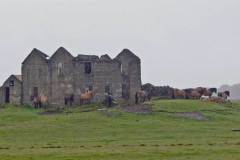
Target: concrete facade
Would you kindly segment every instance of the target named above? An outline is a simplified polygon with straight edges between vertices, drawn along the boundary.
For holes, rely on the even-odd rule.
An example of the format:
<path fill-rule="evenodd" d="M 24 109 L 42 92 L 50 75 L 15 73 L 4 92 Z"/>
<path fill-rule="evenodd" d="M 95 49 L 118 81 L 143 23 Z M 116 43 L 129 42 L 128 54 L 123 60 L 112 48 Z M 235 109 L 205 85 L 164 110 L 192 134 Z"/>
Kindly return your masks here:
<path fill-rule="evenodd" d="M 122 99 L 133 102 L 137 91 L 141 89 L 141 62 L 139 58 L 129 50 L 125 49 L 113 59 L 107 55 L 103 55 L 99 57 L 95 55 L 79 55 L 75 57 L 64 48 L 60 47 L 51 57 L 37 49 L 33 49 L 31 53 L 25 59 L 22 64 L 22 72 L 21 103 L 32 105 L 31 98 L 34 96 L 44 95 L 48 97 L 50 105 L 64 105 L 64 98 L 70 95 L 74 95 L 74 104 L 80 104 L 80 94 L 85 92 L 88 90 L 92 90 L 96 93 L 93 99 L 93 102 L 100 102 L 104 100 L 106 92 L 110 93 L 117 101 Z"/>

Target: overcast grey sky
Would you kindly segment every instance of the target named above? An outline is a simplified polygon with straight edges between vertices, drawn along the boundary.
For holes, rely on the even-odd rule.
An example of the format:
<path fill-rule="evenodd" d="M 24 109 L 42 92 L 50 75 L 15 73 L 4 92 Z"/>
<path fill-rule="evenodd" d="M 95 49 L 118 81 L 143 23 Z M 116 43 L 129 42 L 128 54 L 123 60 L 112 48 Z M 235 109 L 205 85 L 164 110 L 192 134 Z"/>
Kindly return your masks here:
<path fill-rule="evenodd" d="M 170 85 L 178 88 L 201 86 L 218 86 L 222 84 L 226 84 L 240 83 L 240 0 L 234 0 L 6 0 L 5 0 L 0 0 L 0 84 L 11 74 L 19 74 L 21 69 L 21 63 L 33 48 L 37 48 L 50 55 L 59 47 L 62 46 L 69 50 L 75 57 L 78 54 L 108 54 L 114 58 L 123 48 L 129 48 L 142 59 L 142 77 L 143 83 L 149 82 L 159 85 Z"/>

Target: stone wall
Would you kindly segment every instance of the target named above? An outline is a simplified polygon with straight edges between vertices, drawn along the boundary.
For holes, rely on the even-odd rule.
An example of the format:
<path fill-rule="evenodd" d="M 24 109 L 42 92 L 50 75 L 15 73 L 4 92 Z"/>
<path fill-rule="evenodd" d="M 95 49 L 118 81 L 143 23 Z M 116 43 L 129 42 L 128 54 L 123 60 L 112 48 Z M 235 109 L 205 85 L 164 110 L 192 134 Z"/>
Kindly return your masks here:
<path fill-rule="evenodd" d="M 56 105 L 64 105 L 64 101 L 65 97 L 71 94 L 73 94 L 74 90 L 73 82 L 74 78 L 73 79 L 74 74 L 73 61 L 73 57 L 68 51 L 63 48 L 59 48 L 55 53 L 49 60 L 50 83 L 50 93 L 49 95 L 51 104 Z"/>
<path fill-rule="evenodd" d="M 47 60 L 40 51 L 34 49 L 30 54 L 27 59 L 23 62 L 22 67 L 23 88 L 23 103 L 31 105 L 32 104 L 31 99 L 31 97 L 35 94 L 41 95 L 41 94 L 49 96 L 49 73 L 48 62 Z"/>
<path fill-rule="evenodd" d="M 3 104 L 3 90 L 1 86 L 0 89 L 0 104 Z"/>
<path fill-rule="evenodd" d="M 4 83 L 2 87 L 2 103 L 6 103 L 5 101 L 6 99 L 6 88 L 9 88 L 9 102 L 7 102 L 11 104 L 15 104 L 19 105 L 21 104 L 22 96 L 22 82 L 17 79 L 17 78 L 13 75 L 9 77 Z"/>
<path fill-rule="evenodd" d="M 136 92 L 141 89 L 141 62 L 139 58 L 130 51 L 125 49 L 115 59 L 111 59 L 107 54 L 100 57 L 93 55 L 81 55 L 74 57 L 65 49 L 61 47 L 47 60 L 47 55 L 36 49 L 35 48 L 24 61 L 22 65 L 23 85 L 23 104 L 31 104 L 31 97 L 34 96 L 36 88 L 39 95 L 43 94 L 47 96 L 51 105 L 64 105 L 64 99 L 72 94 L 74 94 L 75 105 L 80 103 L 80 94 L 92 89 L 96 92 L 93 102 L 100 102 L 104 100 L 106 92 L 110 92 L 116 100 L 124 99 L 134 101 L 135 95 Z M 86 66 L 90 67 L 90 70 L 86 72 Z M 128 97 L 124 97 L 125 93 Z"/>
<path fill-rule="evenodd" d="M 95 101 L 100 101 L 104 100 L 105 96 L 105 93 L 110 92 L 110 93 L 116 100 L 120 100 L 122 97 L 122 80 L 120 67 L 121 67 L 120 63 L 117 61 L 99 61 L 95 63 L 94 64 L 94 73 L 93 71 L 94 77 L 94 90 L 95 88 L 97 95 L 96 93 Z"/>
<path fill-rule="evenodd" d="M 134 54 L 129 50 L 128 49 L 124 49 L 116 58 L 117 59 L 121 62 L 121 70 L 122 74 L 123 88 L 124 88 L 123 93 L 125 94 L 127 94 L 123 96 L 127 96 L 125 97 L 129 96 L 128 99 L 132 102 L 134 102 L 136 92 L 140 90 L 141 88 L 141 60 Z M 128 100 L 127 99 L 127 98 L 124 99 Z"/>

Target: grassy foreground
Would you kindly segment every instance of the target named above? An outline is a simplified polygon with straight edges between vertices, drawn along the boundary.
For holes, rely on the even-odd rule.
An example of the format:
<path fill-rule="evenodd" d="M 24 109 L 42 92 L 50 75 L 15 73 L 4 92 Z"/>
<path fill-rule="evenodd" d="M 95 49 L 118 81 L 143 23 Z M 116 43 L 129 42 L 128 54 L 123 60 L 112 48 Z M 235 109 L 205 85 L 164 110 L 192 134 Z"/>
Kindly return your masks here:
<path fill-rule="evenodd" d="M 162 100 L 150 102 L 153 107 L 153 113 L 144 115 L 124 112 L 119 109 L 112 109 L 105 111 L 93 111 L 87 112 L 89 107 L 69 109 L 63 113 L 53 114 L 41 114 L 42 111 L 25 107 L 7 106 L 0 109 L 0 160 L 88 160 L 157 160 L 161 159 L 172 160 L 184 160 L 188 159 L 195 160 L 201 160 L 205 159 L 212 160 L 240 160 L 240 132 L 234 132 L 233 129 L 240 129 L 240 104 L 236 103 L 225 106 L 206 102 L 181 100 Z M 206 119 L 198 120 L 179 116 L 174 112 L 194 112 L 201 113 Z"/>

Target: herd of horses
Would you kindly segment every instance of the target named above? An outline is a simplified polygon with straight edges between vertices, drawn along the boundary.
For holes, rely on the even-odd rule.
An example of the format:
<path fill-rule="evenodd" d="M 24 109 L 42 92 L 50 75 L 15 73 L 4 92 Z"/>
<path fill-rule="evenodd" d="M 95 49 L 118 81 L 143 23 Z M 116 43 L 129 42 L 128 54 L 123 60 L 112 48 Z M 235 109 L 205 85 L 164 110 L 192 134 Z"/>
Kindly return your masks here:
<path fill-rule="evenodd" d="M 31 96 L 31 100 L 34 107 L 35 108 L 44 108 L 46 109 L 49 105 L 49 100 L 47 96 L 43 94 L 38 95 L 40 96 Z M 83 104 L 87 104 L 91 103 L 91 101 L 95 95 L 95 92 L 93 91 L 87 90 L 85 93 L 81 93 L 79 96 L 81 106 Z M 75 97 L 74 94 L 68 94 L 70 95 L 65 95 L 64 100 L 64 104 L 67 106 L 71 106 L 73 105 L 75 101 Z"/>
<path fill-rule="evenodd" d="M 171 99 L 200 99 L 206 101 L 216 102 L 219 103 L 224 103 L 228 101 L 228 97 L 230 96 L 230 92 L 229 91 L 221 92 L 217 92 L 217 88 L 211 88 L 197 87 L 199 88 L 195 88 L 183 89 L 184 90 L 178 89 L 172 89 L 171 92 Z M 49 100 L 47 96 L 43 94 L 39 95 L 41 96 L 32 96 L 31 99 L 32 103 L 35 108 L 47 108 L 49 104 Z M 145 101 L 149 101 L 153 98 L 150 92 L 142 89 L 135 93 L 135 104 L 144 103 Z M 90 104 L 95 95 L 94 91 L 87 90 L 85 93 L 81 93 L 79 96 L 80 101 L 80 105 L 85 104 Z M 64 104 L 67 106 L 72 106 L 75 102 L 75 98 L 74 94 L 69 94 L 64 97 Z M 113 96 L 109 94 L 105 94 L 105 101 L 107 105 L 107 106 L 111 106 L 114 100 L 113 101 Z"/>
<path fill-rule="evenodd" d="M 170 92 L 171 93 L 169 98 L 172 99 L 199 99 L 203 100 L 208 101 L 219 103 L 223 103 L 228 102 L 228 97 L 230 97 L 230 93 L 229 91 L 219 92 L 218 93 L 217 88 L 210 88 L 198 87 L 196 88 L 180 89 L 172 88 Z M 142 103 L 153 98 L 151 93 L 151 91 L 141 90 L 137 92 L 135 96 L 135 103 Z"/>

